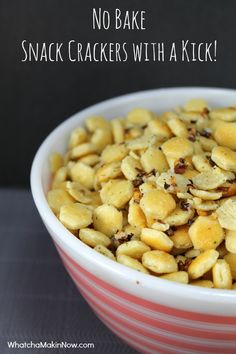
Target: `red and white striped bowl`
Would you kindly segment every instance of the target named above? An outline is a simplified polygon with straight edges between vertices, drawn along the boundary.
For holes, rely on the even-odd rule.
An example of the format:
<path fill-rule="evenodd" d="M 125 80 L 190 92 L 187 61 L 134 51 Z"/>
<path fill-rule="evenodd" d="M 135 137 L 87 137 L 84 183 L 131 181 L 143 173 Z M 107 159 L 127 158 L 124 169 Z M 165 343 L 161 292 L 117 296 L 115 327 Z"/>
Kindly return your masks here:
<path fill-rule="evenodd" d="M 84 121 L 89 115 L 98 114 L 110 118 L 121 116 L 134 107 L 146 107 L 157 112 L 168 110 L 184 103 L 190 98 L 205 98 L 212 106 L 231 105 L 236 103 L 236 91 L 224 89 L 196 88 L 172 88 L 147 91 L 123 96 L 100 103 L 82 111 L 64 122 L 49 135 L 36 154 L 31 171 L 31 186 L 34 200 L 43 221 L 52 237 L 63 262 L 68 272 L 82 294 L 99 318 L 115 333 L 130 345 L 143 353 L 231 353 L 236 354 L 236 291 L 209 289 L 179 284 L 140 273 L 115 262 L 97 253 L 84 244 L 65 229 L 51 211 L 46 201 L 45 194 L 49 187 L 50 181 L 50 173 L 47 159 L 52 151 L 64 152 L 70 131 Z"/>

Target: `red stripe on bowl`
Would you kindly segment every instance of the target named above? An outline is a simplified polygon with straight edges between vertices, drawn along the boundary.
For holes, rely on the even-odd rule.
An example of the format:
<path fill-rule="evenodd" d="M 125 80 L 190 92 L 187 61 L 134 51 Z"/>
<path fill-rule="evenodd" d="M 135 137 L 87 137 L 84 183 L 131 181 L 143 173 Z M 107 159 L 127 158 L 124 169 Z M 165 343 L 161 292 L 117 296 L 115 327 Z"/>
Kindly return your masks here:
<path fill-rule="evenodd" d="M 146 309 L 150 309 L 152 311 L 177 317 L 177 318 L 188 319 L 192 321 L 196 321 L 203 322 L 220 324 L 229 325 L 236 325 L 236 318 L 227 316 L 220 316 L 196 313 L 172 308 L 162 305 L 148 301 L 115 288 L 102 280 L 98 278 L 83 268 L 77 263 L 67 254 L 62 249 L 60 246 L 56 245 L 57 248 L 63 259 L 64 258 L 93 282 L 110 292 L 119 297 L 120 297 L 133 304 L 134 303 Z M 158 296 L 158 289 L 157 291 L 157 298 Z"/>
<path fill-rule="evenodd" d="M 222 353 L 225 347 L 231 345 L 231 348 L 227 348 L 227 350 L 231 350 L 233 345 L 236 349 L 236 342 L 230 342 L 226 345 L 216 338 L 213 338 L 216 340 L 202 345 L 202 338 L 192 338 L 197 343 L 191 343 L 191 338 L 186 337 L 183 329 L 181 333 L 183 335 L 178 337 L 172 331 L 170 325 L 169 331 L 164 334 L 158 332 L 159 325 L 156 326 L 156 333 L 151 333 L 149 329 L 144 326 L 149 325 L 148 318 L 147 321 L 142 323 L 144 328 L 137 326 L 138 322 L 136 321 L 131 322 L 126 319 L 116 315 L 113 309 L 133 319 L 132 314 L 130 317 L 128 312 L 120 306 L 117 307 L 117 303 L 111 301 L 108 294 L 105 296 L 100 294 L 99 291 L 87 283 L 80 277 L 73 270 L 70 266 L 66 265 L 70 274 L 74 280 L 81 292 L 92 308 L 102 316 L 108 321 L 110 320 L 113 323 L 117 323 L 128 330 L 138 334 L 143 338 L 160 343 L 173 345 L 174 347 L 189 350 L 197 350 L 201 352 L 206 351 L 210 353 Z M 233 334 L 232 340 L 236 338 Z M 194 330 L 190 333 L 194 335 Z M 212 335 L 216 334 L 213 330 Z M 102 302 L 104 305 L 100 306 Z"/>

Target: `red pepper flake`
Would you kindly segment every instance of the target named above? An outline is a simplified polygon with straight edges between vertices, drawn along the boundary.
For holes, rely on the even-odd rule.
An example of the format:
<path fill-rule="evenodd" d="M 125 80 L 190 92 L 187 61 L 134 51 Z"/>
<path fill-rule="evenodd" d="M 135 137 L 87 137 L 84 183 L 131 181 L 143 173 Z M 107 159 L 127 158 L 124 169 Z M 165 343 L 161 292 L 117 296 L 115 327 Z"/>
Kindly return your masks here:
<path fill-rule="evenodd" d="M 138 187 L 144 182 L 143 178 L 146 177 L 148 177 L 155 176 L 156 172 L 156 170 L 154 169 L 148 173 L 138 168 L 135 169 L 140 173 L 138 173 L 136 178 L 132 181 L 132 183 L 134 187 Z"/>
<path fill-rule="evenodd" d="M 197 133 L 196 128 L 188 128 L 189 133 L 188 137 L 188 141 L 189 140 L 193 142 L 197 141 L 196 140 L 196 135 Z"/>
<path fill-rule="evenodd" d="M 184 159 L 182 158 L 179 159 L 179 160 L 175 162 L 174 168 L 174 172 L 177 174 L 181 174 L 185 173 L 185 172 L 187 168 L 187 166 Z"/>
<path fill-rule="evenodd" d="M 112 243 L 112 245 L 116 248 L 120 245 L 125 242 L 130 241 L 133 235 L 133 233 L 128 234 L 122 231 L 118 231 L 111 239 Z"/>
<path fill-rule="evenodd" d="M 132 182 L 133 186 L 136 188 L 140 186 L 143 182 L 143 179 L 142 178 L 137 176 L 137 178 L 135 178 Z"/>
<path fill-rule="evenodd" d="M 178 263 L 178 270 L 181 271 L 187 271 L 192 261 L 191 259 L 187 258 L 184 262 L 180 260 Z"/>
<path fill-rule="evenodd" d="M 195 142 L 196 140 L 196 136 L 193 134 L 189 134 L 188 136 L 188 140 L 192 141 L 190 142 Z"/>

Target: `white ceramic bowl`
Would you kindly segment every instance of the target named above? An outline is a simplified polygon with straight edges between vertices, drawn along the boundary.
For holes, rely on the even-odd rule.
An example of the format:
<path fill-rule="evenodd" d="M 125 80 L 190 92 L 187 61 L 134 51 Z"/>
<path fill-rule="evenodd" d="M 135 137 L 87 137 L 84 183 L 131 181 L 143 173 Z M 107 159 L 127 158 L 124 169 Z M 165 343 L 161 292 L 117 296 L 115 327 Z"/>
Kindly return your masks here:
<path fill-rule="evenodd" d="M 38 210 L 44 223 L 52 237 L 65 266 L 81 293 L 102 321 L 114 332 L 132 346 L 141 352 L 154 353 L 236 353 L 236 291 L 209 289 L 179 284 L 143 274 L 112 261 L 91 249 L 74 236 L 59 222 L 50 209 L 45 196 L 50 184 L 50 173 L 48 159 L 51 152 L 56 151 L 63 153 L 71 130 L 81 124 L 89 116 L 94 114 L 103 115 L 108 118 L 112 118 L 123 115 L 135 107 L 145 107 L 157 112 L 168 110 L 184 103 L 190 98 L 205 98 L 212 107 L 236 104 L 236 90 L 208 88 L 185 88 L 158 89 L 130 94 L 108 100 L 90 107 L 76 114 L 61 124 L 48 136 L 39 149 L 33 162 L 31 174 L 31 185 L 33 197 Z"/>

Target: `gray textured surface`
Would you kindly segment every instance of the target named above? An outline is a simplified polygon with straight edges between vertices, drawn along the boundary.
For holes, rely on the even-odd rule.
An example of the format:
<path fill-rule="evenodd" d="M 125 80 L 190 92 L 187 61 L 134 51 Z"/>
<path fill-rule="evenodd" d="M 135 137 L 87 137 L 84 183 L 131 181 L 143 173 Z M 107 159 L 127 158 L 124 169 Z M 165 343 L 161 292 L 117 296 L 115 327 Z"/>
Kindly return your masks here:
<path fill-rule="evenodd" d="M 76 289 L 63 267 L 50 238 L 40 219 L 28 190 L 6 189 L 0 189 L 0 305 L 0 354 L 13 353 L 31 354 L 40 353 L 71 353 L 86 352 L 106 354 L 135 354 L 136 352 L 127 346 L 107 329 L 96 317 Z M 7 349 L 7 341 L 16 341 L 20 342 L 29 341 L 41 341 L 94 342 L 95 349 L 54 350 L 36 349 Z"/>

